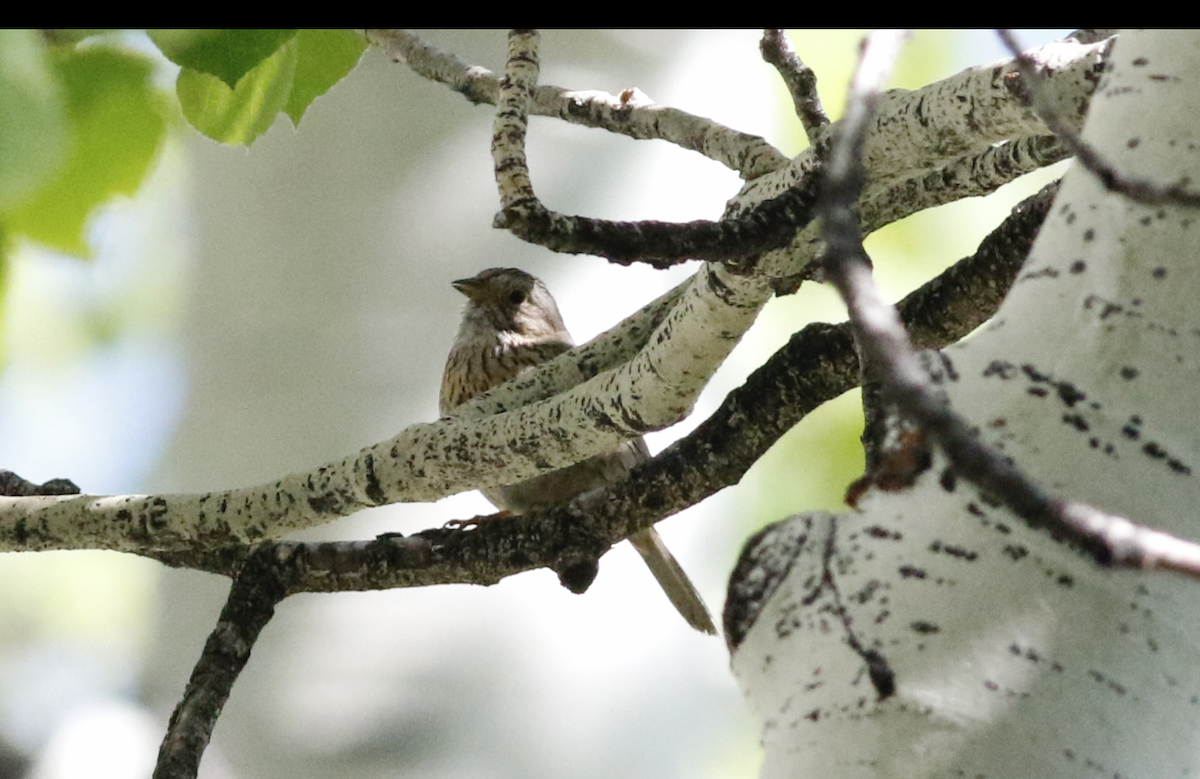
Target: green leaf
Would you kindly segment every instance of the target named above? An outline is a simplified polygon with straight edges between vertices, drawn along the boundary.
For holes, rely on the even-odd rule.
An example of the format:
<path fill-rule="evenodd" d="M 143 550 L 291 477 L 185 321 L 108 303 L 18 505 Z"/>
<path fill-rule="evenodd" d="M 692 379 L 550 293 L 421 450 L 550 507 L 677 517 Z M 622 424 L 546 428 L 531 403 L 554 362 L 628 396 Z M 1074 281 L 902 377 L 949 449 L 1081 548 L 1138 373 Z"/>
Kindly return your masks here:
<path fill-rule="evenodd" d="M 148 30 L 149 36 L 169 60 L 185 68 L 217 77 L 231 89 L 249 72 L 278 50 L 296 35 L 296 29 L 221 30 L 217 29 L 192 30 L 160 30 Z"/>
<path fill-rule="evenodd" d="M 176 82 L 176 90 L 184 116 L 195 127 L 208 137 L 229 145 L 243 144 L 248 145 L 271 126 L 286 103 L 290 94 L 297 61 L 297 43 L 294 38 L 241 78 L 232 90 L 219 78 L 187 68 L 182 69 Z"/>
<path fill-rule="evenodd" d="M 0 210 L 11 206 L 49 179 L 64 162 L 68 147 L 65 101 L 58 80 L 37 32 L 30 30 L 0 30 Z"/>
<path fill-rule="evenodd" d="M 56 176 L 22 202 L 3 214 L 6 228 L 13 234 L 22 234 L 63 251 L 83 256 L 88 253 L 83 231 L 86 218 L 94 208 L 117 194 L 135 193 L 157 155 L 167 126 L 164 98 L 151 84 L 152 64 L 142 55 L 98 47 L 81 50 L 65 49 L 52 52 L 50 59 L 66 94 L 69 151 Z"/>
<path fill-rule="evenodd" d="M 311 103 L 344 77 L 354 68 L 367 46 L 367 42 L 363 36 L 350 30 L 301 30 L 297 36 L 298 57 L 292 89 L 285 109 L 294 125 L 298 125 L 303 115 Z"/>

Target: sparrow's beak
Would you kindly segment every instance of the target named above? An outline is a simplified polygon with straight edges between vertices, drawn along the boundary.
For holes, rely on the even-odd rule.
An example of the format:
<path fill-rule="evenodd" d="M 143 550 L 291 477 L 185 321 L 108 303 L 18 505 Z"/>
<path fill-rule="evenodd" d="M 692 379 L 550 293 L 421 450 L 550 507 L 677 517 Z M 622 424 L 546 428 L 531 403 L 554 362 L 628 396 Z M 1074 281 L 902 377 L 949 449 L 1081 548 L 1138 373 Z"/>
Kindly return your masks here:
<path fill-rule="evenodd" d="M 484 285 L 478 276 L 469 278 L 456 280 L 451 282 L 453 287 L 471 300 L 479 300 L 480 296 L 484 289 Z"/>

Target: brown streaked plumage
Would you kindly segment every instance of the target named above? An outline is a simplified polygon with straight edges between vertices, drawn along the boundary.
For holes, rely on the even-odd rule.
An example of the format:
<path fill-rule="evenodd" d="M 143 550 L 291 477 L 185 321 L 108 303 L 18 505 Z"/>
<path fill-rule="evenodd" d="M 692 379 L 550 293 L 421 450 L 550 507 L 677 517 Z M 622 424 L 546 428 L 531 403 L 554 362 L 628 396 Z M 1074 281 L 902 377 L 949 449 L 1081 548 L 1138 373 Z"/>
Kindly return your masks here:
<path fill-rule="evenodd" d="M 471 278 L 454 281 L 453 286 L 468 298 L 460 328 L 447 361 L 440 391 L 440 411 L 444 416 L 460 404 L 575 346 L 551 295 L 540 280 L 516 268 L 490 268 Z M 642 438 L 625 443 L 615 451 L 516 484 L 482 490 L 484 496 L 498 508 L 516 513 L 564 504 L 581 493 L 624 479 L 632 467 L 650 456 Z M 715 635 L 716 629 L 698 592 L 652 527 L 629 538 L 681 615 L 698 630 Z"/>

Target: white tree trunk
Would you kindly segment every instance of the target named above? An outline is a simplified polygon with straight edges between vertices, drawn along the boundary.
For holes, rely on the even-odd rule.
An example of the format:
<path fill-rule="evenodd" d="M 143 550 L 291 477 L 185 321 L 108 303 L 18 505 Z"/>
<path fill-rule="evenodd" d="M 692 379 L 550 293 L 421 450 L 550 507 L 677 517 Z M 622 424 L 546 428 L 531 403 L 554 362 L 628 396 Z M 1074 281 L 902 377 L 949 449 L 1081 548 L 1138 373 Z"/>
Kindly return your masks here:
<path fill-rule="evenodd" d="M 764 725 L 764 777 L 1140 777 L 1200 776 L 1200 585 L 1182 578 L 1109 571 L 1024 523 L 951 473 L 940 456 L 914 489 L 899 494 L 872 493 L 855 514 L 802 516 L 777 527 L 760 547 L 797 550 L 789 568 L 733 657 L 734 669 Z M 995 319 L 971 341 L 946 351 L 945 388 L 954 407 L 979 427 L 981 435 L 1051 491 L 1183 536 L 1199 537 L 1197 471 L 1200 467 L 1200 269 L 1200 212 L 1180 207 L 1144 207 L 1105 190 L 1089 172 L 1072 169 L 1019 280 Z M 1084 137 L 1121 171 L 1161 183 L 1200 182 L 1196 118 L 1200 113 L 1200 40 L 1191 31 L 1122 34 L 1104 80 L 1095 93 Z"/>

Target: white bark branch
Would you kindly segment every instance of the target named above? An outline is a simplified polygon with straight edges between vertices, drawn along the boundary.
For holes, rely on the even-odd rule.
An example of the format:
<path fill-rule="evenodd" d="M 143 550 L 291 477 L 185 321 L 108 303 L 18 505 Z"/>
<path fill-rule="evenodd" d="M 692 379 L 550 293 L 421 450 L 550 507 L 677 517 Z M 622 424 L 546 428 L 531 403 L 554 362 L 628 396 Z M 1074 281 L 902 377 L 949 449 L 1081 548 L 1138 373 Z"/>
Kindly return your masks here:
<path fill-rule="evenodd" d="M 705 117 L 699 117 L 679 109 L 658 105 L 640 90 L 629 89 L 616 96 L 597 90 L 569 90 L 549 85 L 539 85 L 533 93 L 529 113 L 555 117 L 570 122 L 603 129 L 638 139 L 660 139 L 699 153 L 737 172 L 744 178 L 752 178 L 788 164 L 790 160 L 761 137 L 733 130 Z M 405 61 L 415 73 L 448 86 L 473 102 L 495 104 L 499 100 L 500 79 L 488 69 L 467 63 L 453 55 L 442 52 L 407 30 L 367 30 L 368 38 L 396 61 Z"/>
<path fill-rule="evenodd" d="M 1051 134 L 1045 123 L 1031 110 L 1023 105 L 1012 85 L 1018 68 L 1014 58 L 991 65 L 970 68 L 945 80 L 914 90 L 891 90 L 884 95 L 865 142 L 863 155 L 868 177 L 862 196 L 864 228 L 876 229 L 882 224 L 868 208 L 876 208 L 895 219 L 954 199 L 986 193 L 976 185 L 946 188 L 945 179 L 954 180 L 964 166 L 994 182 L 995 187 L 1020 175 L 1023 170 L 1002 168 L 992 145 L 1008 142 L 1019 144 L 1008 157 L 1034 164 L 1037 156 L 1022 153 L 1043 142 L 1030 140 Z M 1081 122 L 1090 96 L 1103 69 L 1104 56 L 1111 46 L 1111 40 L 1088 45 L 1066 40 L 1030 51 L 1033 60 L 1048 69 L 1047 88 L 1074 124 Z M 750 204 L 774 197 L 817 170 L 833 130 L 831 126 L 819 141 L 796 157 L 790 166 L 751 180 L 725 211 L 728 217 L 739 214 Z M 758 265 L 759 272 L 774 277 L 787 277 L 800 272 L 820 251 L 819 227 L 811 225 L 800 232 L 788 248 L 766 253 Z M 940 183 L 936 175 L 926 185 L 912 186 L 926 176 L 948 173 Z M 904 195 L 922 195 L 918 200 L 905 200 Z"/>
<path fill-rule="evenodd" d="M 820 246 L 802 235 L 791 249 L 780 251 L 754 274 L 739 275 L 715 266 L 706 266 L 677 293 L 652 304 L 600 339 L 469 405 L 452 418 L 411 427 L 393 437 L 340 460 L 266 484 L 200 495 L 0 498 L 0 549 L 112 548 L 128 551 L 183 548 L 192 543 L 229 544 L 272 538 L 371 506 L 404 501 L 428 501 L 469 489 L 513 482 L 612 449 L 619 441 L 675 423 L 689 412 L 698 394 L 772 294 L 771 279 L 805 268 Z M 989 127 L 1044 132 L 1011 95 L 977 70 L 955 80 L 966 89 L 984 89 L 999 120 L 974 119 Z M 811 171 L 816 158 L 807 152 L 781 171 L 754 179 L 730 204 L 731 214 L 775 195 Z M 919 123 L 912 116 L 934 96 L 953 102 L 945 86 L 934 86 L 889 98 L 897 122 Z M 1094 73 L 1100 48 L 1067 44 L 1063 73 Z M 896 145 L 869 137 L 868 148 L 877 143 L 874 164 L 901 166 Z M 1077 110 L 1086 98 L 1086 77 L 1061 79 Z M 959 118 L 947 137 L 969 134 L 969 121 Z M 876 123 L 875 136 L 898 132 L 896 124 Z M 872 182 L 889 177 L 887 168 L 870 172 Z M 1004 140 L 994 128 L 987 138 Z M 943 161 L 947 153 L 926 159 Z"/>

